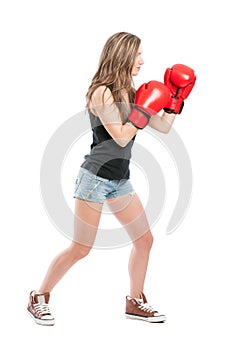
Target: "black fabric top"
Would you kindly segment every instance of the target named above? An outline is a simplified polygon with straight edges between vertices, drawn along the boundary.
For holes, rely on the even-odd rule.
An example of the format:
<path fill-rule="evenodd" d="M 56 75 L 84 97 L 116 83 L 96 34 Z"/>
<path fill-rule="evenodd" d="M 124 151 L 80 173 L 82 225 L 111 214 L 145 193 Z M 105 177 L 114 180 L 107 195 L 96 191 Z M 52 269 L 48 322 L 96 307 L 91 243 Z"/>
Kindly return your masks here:
<path fill-rule="evenodd" d="M 124 147 L 119 146 L 113 139 L 107 131 L 99 118 L 93 114 L 89 109 L 88 109 L 91 126 L 93 133 L 93 141 L 91 145 L 91 149 L 89 154 L 85 156 L 85 160 L 80 167 L 87 169 L 96 175 L 110 180 L 114 180 L 129 179 L 130 175 L 129 167 L 131 155 L 131 151 L 135 138 L 135 137 Z"/>

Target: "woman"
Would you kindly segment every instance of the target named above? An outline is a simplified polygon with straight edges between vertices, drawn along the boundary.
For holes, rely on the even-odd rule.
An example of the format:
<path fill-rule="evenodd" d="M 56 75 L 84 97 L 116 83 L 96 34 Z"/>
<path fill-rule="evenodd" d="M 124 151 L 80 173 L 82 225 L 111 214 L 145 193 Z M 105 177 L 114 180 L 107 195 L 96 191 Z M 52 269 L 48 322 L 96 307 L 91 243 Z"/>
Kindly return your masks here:
<path fill-rule="evenodd" d="M 143 63 L 141 44 L 140 39 L 136 36 L 125 32 L 121 32 L 113 35 L 109 38 L 103 48 L 98 68 L 87 93 L 87 105 L 93 133 L 93 141 L 90 154 L 85 157 L 85 161 L 81 166 L 76 184 L 75 195 L 75 215 L 74 238 L 68 248 L 63 251 L 53 260 L 39 289 L 30 293 L 28 308 L 30 314 L 39 325 L 53 325 L 55 321 L 50 312 L 48 303 L 51 291 L 73 264 L 86 256 L 90 251 L 94 243 L 100 219 L 103 203 L 106 202 L 116 217 L 125 228 L 132 240 L 132 249 L 129 260 L 130 291 L 126 299 L 126 317 L 142 319 L 151 322 L 165 322 L 165 316 L 160 314 L 149 305 L 143 292 L 150 251 L 152 246 L 153 238 L 141 201 L 135 192 L 129 180 L 129 165 L 132 145 L 139 128 L 127 119 L 131 109 L 129 104 L 134 102 L 136 92 L 133 86 L 133 77 L 137 76 Z M 149 126 L 161 132 L 166 133 L 170 130 L 176 114 L 164 112 L 162 116 L 150 115 Z"/>

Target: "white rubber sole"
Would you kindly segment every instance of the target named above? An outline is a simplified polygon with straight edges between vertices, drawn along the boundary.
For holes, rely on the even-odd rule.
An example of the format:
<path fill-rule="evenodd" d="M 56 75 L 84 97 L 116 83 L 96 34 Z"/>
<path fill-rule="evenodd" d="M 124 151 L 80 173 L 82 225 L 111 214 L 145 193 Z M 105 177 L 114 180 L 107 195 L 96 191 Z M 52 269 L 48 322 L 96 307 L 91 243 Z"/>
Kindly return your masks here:
<path fill-rule="evenodd" d="M 126 319 L 139 320 L 152 323 L 162 323 L 166 321 L 166 317 L 165 315 L 161 315 L 150 317 L 146 317 L 135 315 L 129 314 L 125 314 Z"/>
<path fill-rule="evenodd" d="M 45 320 L 37 318 L 27 309 L 28 314 L 30 315 L 37 324 L 44 326 L 51 326 L 55 325 L 55 319 L 48 320 L 44 319 Z"/>

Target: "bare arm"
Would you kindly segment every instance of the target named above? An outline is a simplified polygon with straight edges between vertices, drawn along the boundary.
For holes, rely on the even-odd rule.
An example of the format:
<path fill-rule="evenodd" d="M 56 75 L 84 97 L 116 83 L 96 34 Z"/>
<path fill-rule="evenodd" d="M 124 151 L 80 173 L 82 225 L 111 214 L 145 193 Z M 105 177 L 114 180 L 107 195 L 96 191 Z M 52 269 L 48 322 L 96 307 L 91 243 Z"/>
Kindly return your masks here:
<path fill-rule="evenodd" d="M 101 87 L 97 88 L 93 94 L 90 107 L 99 118 L 107 131 L 118 145 L 124 148 L 129 142 L 137 133 L 138 129 L 131 124 L 132 123 L 127 123 L 123 125 L 120 116 L 119 111 L 114 102 L 113 97 L 110 90 L 104 86 L 99 86 Z"/>
<path fill-rule="evenodd" d="M 148 125 L 154 129 L 160 132 L 164 133 L 168 133 L 170 130 L 172 126 L 176 116 L 176 114 L 171 114 L 164 112 L 163 113 L 161 117 L 159 115 L 155 115 L 151 117 Z"/>

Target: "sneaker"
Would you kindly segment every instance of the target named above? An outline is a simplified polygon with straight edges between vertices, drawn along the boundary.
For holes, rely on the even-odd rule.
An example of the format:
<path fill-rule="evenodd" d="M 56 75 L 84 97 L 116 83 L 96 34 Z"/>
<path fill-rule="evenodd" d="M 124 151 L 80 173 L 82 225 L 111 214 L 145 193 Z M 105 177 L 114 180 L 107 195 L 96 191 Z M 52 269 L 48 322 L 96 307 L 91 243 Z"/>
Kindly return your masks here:
<path fill-rule="evenodd" d="M 145 296 L 143 292 L 140 293 L 140 298 L 133 298 L 129 296 L 126 296 L 126 308 L 125 317 L 129 319 L 134 319 L 141 320 L 153 323 L 158 322 L 162 323 L 166 320 L 166 316 L 161 314 L 157 311 L 156 311 L 149 305 Z"/>
<path fill-rule="evenodd" d="M 28 312 L 33 319 L 34 319 L 37 324 L 42 325 L 47 325 L 51 326 L 55 324 L 55 321 L 50 312 L 48 302 L 49 302 L 50 294 L 48 293 L 37 293 L 33 290 L 30 294 L 28 307 L 27 308 Z"/>

